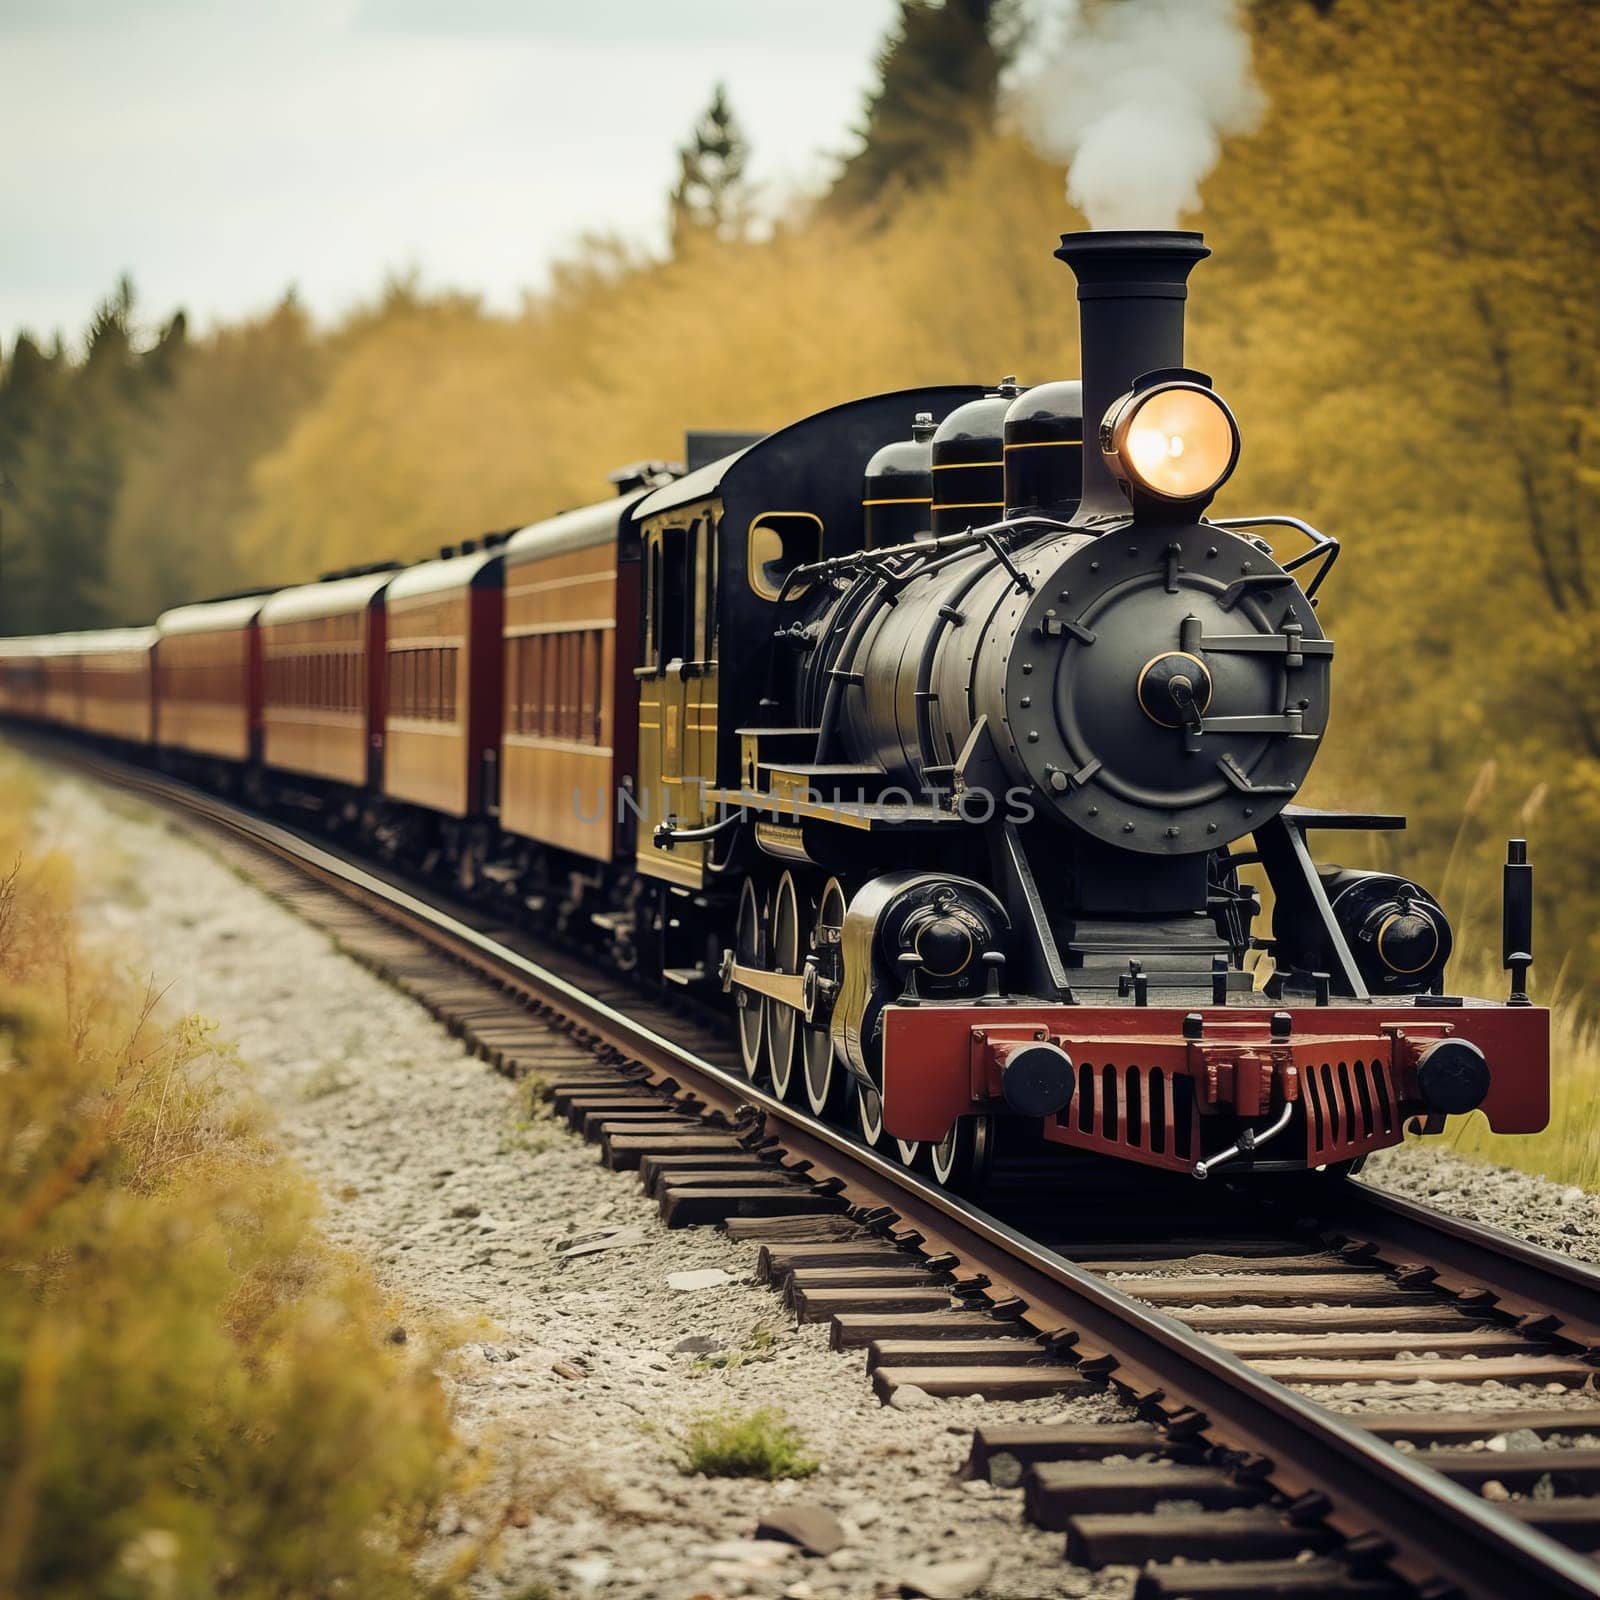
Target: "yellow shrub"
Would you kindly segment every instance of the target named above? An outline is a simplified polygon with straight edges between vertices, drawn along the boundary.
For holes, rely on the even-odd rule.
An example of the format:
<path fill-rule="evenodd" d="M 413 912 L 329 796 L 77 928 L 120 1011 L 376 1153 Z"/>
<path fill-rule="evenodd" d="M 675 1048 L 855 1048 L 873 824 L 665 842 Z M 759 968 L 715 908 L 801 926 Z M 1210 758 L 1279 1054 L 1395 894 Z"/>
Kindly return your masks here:
<path fill-rule="evenodd" d="M 0 1593 L 45 1596 L 398 1596 L 420 1592 L 409 1560 L 455 1469 L 456 1452 L 445 1399 L 424 1342 L 391 1340 L 397 1314 L 359 1263 L 329 1248 L 316 1231 L 314 1191 L 269 1143 L 221 1080 L 229 1059 L 196 1020 L 165 1027 L 153 1019 L 150 997 L 76 941 L 63 864 L 26 857 L 0 881 Z M 19 805 L 0 824 L 0 861 L 16 859 Z"/>

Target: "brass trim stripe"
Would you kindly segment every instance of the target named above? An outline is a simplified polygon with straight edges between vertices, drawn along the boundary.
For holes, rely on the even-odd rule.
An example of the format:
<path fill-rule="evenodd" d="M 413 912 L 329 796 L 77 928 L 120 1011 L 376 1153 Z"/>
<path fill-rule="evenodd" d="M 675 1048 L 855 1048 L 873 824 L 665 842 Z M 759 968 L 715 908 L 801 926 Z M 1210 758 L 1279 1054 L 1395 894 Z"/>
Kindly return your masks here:
<path fill-rule="evenodd" d="M 944 511 L 956 509 L 989 509 L 1004 508 L 1005 501 L 997 502 L 976 502 L 943 504 L 939 503 L 932 503 L 929 508 L 933 511 Z"/>
<path fill-rule="evenodd" d="M 926 497 L 910 497 L 908 498 L 895 498 L 865 499 L 861 502 L 864 507 L 891 505 L 930 505 L 930 500 Z"/>
<path fill-rule="evenodd" d="M 982 457 L 967 461 L 951 461 L 932 464 L 931 471 L 991 468 L 1001 462 L 996 458 Z"/>
<path fill-rule="evenodd" d="M 1038 441 L 1023 441 L 1007 442 L 1002 449 L 1007 452 L 1017 449 L 1055 447 L 1083 448 L 1083 440 L 1042 440 Z"/>

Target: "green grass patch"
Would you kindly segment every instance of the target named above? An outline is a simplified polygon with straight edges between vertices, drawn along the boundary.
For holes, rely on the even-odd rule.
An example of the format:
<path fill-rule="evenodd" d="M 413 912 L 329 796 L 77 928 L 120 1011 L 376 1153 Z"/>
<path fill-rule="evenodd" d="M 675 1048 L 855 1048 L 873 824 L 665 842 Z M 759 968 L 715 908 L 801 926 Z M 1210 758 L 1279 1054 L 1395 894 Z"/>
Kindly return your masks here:
<path fill-rule="evenodd" d="M 682 1443 L 687 1474 L 718 1477 L 801 1478 L 815 1473 L 820 1463 L 805 1453 L 805 1440 L 780 1411 L 764 1407 L 748 1413 L 708 1413 L 695 1417 L 689 1424 Z"/>

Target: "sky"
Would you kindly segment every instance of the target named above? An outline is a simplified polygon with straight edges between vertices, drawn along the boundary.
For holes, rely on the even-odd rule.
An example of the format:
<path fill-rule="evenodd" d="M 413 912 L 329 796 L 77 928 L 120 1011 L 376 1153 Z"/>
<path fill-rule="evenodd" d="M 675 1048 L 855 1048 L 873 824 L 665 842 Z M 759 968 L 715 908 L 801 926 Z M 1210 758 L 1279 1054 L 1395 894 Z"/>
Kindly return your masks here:
<path fill-rule="evenodd" d="M 616 231 L 643 244 L 660 244 L 678 148 L 721 78 L 752 143 L 750 174 L 770 201 L 825 180 L 829 153 L 850 149 L 876 47 L 896 10 L 892 0 L 249 0 L 0 0 L 0 344 L 22 330 L 76 337 L 122 271 L 133 275 L 141 319 L 152 324 L 183 306 L 197 328 L 268 309 L 292 284 L 316 316 L 331 319 L 376 294 L 387 274 L 416 271 L 425 287 L 479 290 L 489 304 L 506 309 L 587 231 Z"/>

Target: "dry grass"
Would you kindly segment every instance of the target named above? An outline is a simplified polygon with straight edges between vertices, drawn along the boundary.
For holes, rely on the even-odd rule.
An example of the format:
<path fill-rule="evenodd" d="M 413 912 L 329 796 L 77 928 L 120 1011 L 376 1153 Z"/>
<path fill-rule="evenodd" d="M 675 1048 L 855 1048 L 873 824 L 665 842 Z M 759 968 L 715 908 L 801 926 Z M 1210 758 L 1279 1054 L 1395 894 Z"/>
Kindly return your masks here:
<path fill-rule="evenodd" d="M 272 1146 L 227 1080 L 235 1065 L 201 1021 L 159 1022 L 155 996 L 77 938 L 69 870 L 60 858 L 31 854 L 22 781 L 10 770 L 0 775 L 0 970 L 0 1593 L 35 1596 L 292 1596 L 343 1593 L 382 1597 L 448 1591 L 449 1579 L 425 1588 L 412 1565 L 443 1496 L 457 1488 L 458 1452 L 428 1337 L 393 1338 L 398 1316 L 363 1267 L 321 1240 L 313 1191 Z"/>
<path fill-rule="evenodd" d="M 1530 994 L 1551 1011 L 1551 1115 L 1546 1131 L 1536 1135 L 1496 1135 L 1481 1112 L 1451 1119 L 1445 1133 L 1422 1143 L 1441 1144 L 1454 1151 L 1600 1191 L 1600 1026 L 1593 995 L 1571 985 L 1565 963 L 1541 983 L 1537 964 Z M 1485 841 L 1485 817 L 1498 775 L 1494 761 L 1484 762 L 1465 801 L 1442 881 L 1441 900 L 1457 933 L 1457 953 L 1448 980 L 1455 991 L 1494 996 L 1505 994 L 1508 981 L 1497 960 L 1500 949 L 1498 841 Z M 1517 823 L 1524 834 L 1536 831 L 1549 789 L 1540 783 L 1518 807 Z M 1540 893 L 1551 897 L 1588 887 L 1561 883 L 1543 873 Z"/>

